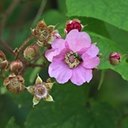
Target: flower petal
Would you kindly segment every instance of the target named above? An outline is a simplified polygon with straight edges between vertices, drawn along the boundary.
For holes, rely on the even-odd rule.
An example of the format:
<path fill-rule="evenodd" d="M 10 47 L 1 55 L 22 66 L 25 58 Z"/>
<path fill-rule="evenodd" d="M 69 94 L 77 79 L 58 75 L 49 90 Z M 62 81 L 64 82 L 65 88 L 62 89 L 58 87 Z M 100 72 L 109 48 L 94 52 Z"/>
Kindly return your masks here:
<path fill-rule="evenodd" d="M 45 56 L 48 60 L 48 61 L 52 62 L 53 57 L 59 54 L 61 52 L 56 49 L 50 49 L 45 52 Z"/>
<path fill-rule="evenodd" d="M 88 50 L 86 52 L 89 56 L 94 57 L 99 53 L 99 51 L 98 47 L 94 44 L 93 43 L 89 49 L 88 47 Z"/>
<path fill-rule="evenodd" d="M 56 57 L 54 58 L 53 59 L 53 60 L 51 64 L 49 66 L 49 70 L 48 70 L 50 77 L 52 77 L 56 78 L 57 82 L 62 84 L 65 83 L 71 78 L 72 74 L 72 70 L 65 64 L 63 60 L 61 60 Z"/>
<path fill-rule="evenodd" d="M 85 53 L 85 54 L 82 55 L 82 59 L 83 61 L 82 65 L 86 68 L 93 69 L 91 68 L 95 68 L 99 65 L 100 61 L 99 57 L 93 57 L 93 58 L 89 56 Z"/>
<path fill-rule="evenodd" d="M 57 38 L 59 39 L 57 39 L 53 42 L 51 46 L 52 46 L 53 49 L 61 49 L 65 48 L 65 40 L 63 39 Z"/>
<path fill-rule="evenodd" d="M 73 69 L 72 74 L 71 80 L 72 82 L 73 83 L 77 85 L 81 85 L 86 82 L 90 82 L 90 81 L 92 78 L 92 70 L 88 69 L 83 68 L 85 67 L 79 66 L 77 68 Z"/>
<path fill-rule="evenodd" d="M 74 29 L 75 30 L 71 30 L 67 35 L 66 40 L 68 43 L 69 47 L 72 51 L 76 52 L 84 48 L 86 48 L 90 47 L 91 43 L 91 40 L 89 35 L 85 32 L 79 32 L 78 30 Z"/>
<path fill-rule="evenodd" d="M 60 53 L 65 47 L 65 41 L 62 39 L 56 39 L 52 44 L 52 49 L 50 49 L 45 52 L 45 56 L 48 60 L 48 61 L 52 62 L 53 57 L 60 54 Z"/>

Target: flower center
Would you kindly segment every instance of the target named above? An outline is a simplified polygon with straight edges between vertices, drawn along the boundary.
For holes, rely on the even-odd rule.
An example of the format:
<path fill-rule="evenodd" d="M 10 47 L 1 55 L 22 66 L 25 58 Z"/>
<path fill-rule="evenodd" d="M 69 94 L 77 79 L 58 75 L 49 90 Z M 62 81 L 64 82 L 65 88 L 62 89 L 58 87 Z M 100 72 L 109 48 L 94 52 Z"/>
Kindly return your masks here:
<path fill-rule="evenodd" d="M 71 52 L 66 53 L 65 56 L 65 62 L 69 67 L 70 68 L 74 68 L 78 66 L 81 62 L 82 60 L 80 56 L 78 54 L 71 51 Z"/>
<path fill-rule="evenodd" d="M 44 85 L 40 84 L 36 85 L 34 89 L 35 93 L 35 95 L 36 97 L 42 99 L 40 98 L 45 98 L 46 97 L 48 93 L 46 87 Z"/>

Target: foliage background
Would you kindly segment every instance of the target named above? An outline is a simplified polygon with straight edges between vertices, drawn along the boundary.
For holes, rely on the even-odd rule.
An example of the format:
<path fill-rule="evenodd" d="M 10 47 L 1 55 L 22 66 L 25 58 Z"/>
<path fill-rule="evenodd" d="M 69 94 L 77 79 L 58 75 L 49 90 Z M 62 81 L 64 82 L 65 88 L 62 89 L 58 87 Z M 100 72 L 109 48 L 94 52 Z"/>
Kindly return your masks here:
<path fill-rule="evenodd" d="M 18 47 L 26 38 L 30 33 L 30 28 L 34 27 L 39 19 L 44 19 L 47 24 L 51 24 L 56 25 L 62 35 L 64 35 L 63 29 L 66 21 L 73 18 L 79 18 L 86 27 L 83 29 L 91 35 L 93 42 L 97 42 L 99 48 L 102 55 L 100 67 L 99 65 L 98 70 L 94 71 L 94 76 L 91 82 L 80 87 L 74 86 L 73 84 L 69 83 L 62 85 L 55 84 L 52 90 L 52 94 L 54 98 L 55 102 L 53 103 L 42 102 L 34 108 L 32 108 L 32 96 L 25 92 L 19 95 L 12 94 L 6 91 L 2 84 L 2 80 L 0 78 L 0 128 L 46 128 L 115 128 L 128 128 L 128 65 L 127 60 L 128 42 L 128 19 L 127 15 L 128 9 L 128 0 L 110 0 L 112 1 L 104 0 L 45 0 L 19 0 L 19 2 L 11 14 L 7 19 L 6 25 L 2 34 L 0 38 L 1 38 L 8 42 L 12 48 Z M 109 53 L 113 51 L 117 51 L 122 53 L 122 58 L 121 63 L 117 66 L 113 66 L 109 64 L 108 57 Z M 17 0 L 0 0 L 0 21 L 2 21 L 2 15 L 4 11 L 6 11 L 10 4 Z M 31 84 L 35 77 L 38 69 L 34 70 L 30 69 L 25 76 L 26 81 L 26 85 Z M 47 69 L 42 69 L 40 74 L 44 80 L 48 77 Z M 5 51 L 4 47 L 0 43 L 0 49 Z M 13 58 L 8 52 L 7 54 L 8 58 L 12 59 Z M 101 86 L 100 90 L 97 89 L 100 82 L 102 86 Z M 38 14 L 38 10 L 42 8 L 42 11 Z"/>

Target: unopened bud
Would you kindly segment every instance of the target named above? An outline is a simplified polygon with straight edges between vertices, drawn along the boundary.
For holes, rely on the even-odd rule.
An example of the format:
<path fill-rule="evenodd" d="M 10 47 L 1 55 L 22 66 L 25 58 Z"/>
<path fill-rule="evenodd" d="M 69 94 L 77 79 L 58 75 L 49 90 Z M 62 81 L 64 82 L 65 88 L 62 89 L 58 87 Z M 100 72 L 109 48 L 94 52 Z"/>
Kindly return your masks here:
<path fill-rule="evenodd" d="M 7 62 L 6 57 L 4 53 L 0 50 L 0 69 L 6 69 L 8 66 L 8 60 Z"/>
<path fill-rule="evenodd" d="M 121 54 L 116 52 L 112 52 L 109 56 L 109 60 L 112 65 L 116 65 L 120 63 L 121 55 Z"/>
<path fill-rule="evenodd" d="M 0 63 L 4 61 L 5 59 L 6 61 L 6 57 L 4 53 L 0 50 Z"/>
<path fill-rule="evenodd" d="M 0 69 L 7 69 L 8 65 L 8 62 L 9 61 L 5 60 L 1 62 L 0 65 Z"/>
<path fill-rule="evenodd" d="M 24 78 L 20 75 L 10 74 L 12 75 L 8 75 L 10 76 L 5 79 L 3 84 L 4 84 L 9 91 L 13 93 L 17 93 L 21 92 L 25 89 L 24 82 Z"/>
<path fill-rule="evenodd" d="M 47 26 L 45 22 L 44 21 L 40 21 L 40 23 L 39 21 L 37 25 L 33 30 L 32 28 L 32 33 L 35 38 L 36 36 L 37 42 L 37 44 L 40 46 L 47 46 L 47 45 L 52 43 L 56 38 L 60 38 L 60 36 L 57 30 L 55 30 L 55 26 L 51 25 Z"/>
<path fill-rule="evenodd" d="M 79 31 L 81 31 L 83 29 L 83 25 L 82 25 L 80 20 L 76 19 L 72 19 L 74 20 L 70 20 L 66 23 L 65 30 L 66 33 L 69 33 L 71 30 L 76 29 Z"/>
<path fill-rule="evenodd" d="M 11 62 L 10 67 L 10 71 L 16 74 L 21 73 L 23 69 L 23 64 L 20 60 L 16 60 L 16 61 Z"/>
<path fill-rule="evenodd" d="M 38 51 L 39 49 L 38 45 L 34 45 L 36 44 L 29 46 L 25 49 L 23 55 L 24 53 L 24 58 L 28 60 L 32 60 L 38 55 Z"/>

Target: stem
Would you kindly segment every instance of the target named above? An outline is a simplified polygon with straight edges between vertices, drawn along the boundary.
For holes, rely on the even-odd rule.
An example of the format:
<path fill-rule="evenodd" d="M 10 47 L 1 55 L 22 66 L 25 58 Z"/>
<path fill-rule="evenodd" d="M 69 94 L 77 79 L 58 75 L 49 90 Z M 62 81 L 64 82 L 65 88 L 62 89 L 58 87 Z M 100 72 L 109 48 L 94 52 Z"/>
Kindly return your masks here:
<path fill-rule="evenodd" d="M 38 11 L 34 20 L 32 24 L 32 26 L 36 24 L 35 23 L 40 19 L 40 17 L 42 14 L 45 8 L 47 1 L 48 0 L 42 0 L 41 5 Z"/>
<path fill-rule="evenodd" d="M 31 34 L 23 43 L 19 48 L 16 56 L 16 59 L 19 58 L 20 53 L 23 52 L 23 51 L 28 44 L 31 39 L 33 39 L 33 36 Z"/>
<path fill-rule="evenodd" d="M 105 75 L 105 71 L 103 71 L 105 70 L 101 71 L 101 75 L 99 85 L 98 84 L 98 89 L 99 91 L 103 83 Z"/>
<path fill-rule="evenodd" d="M 10 52 L 11 54 L 15 55 L 12 49 L 8 44 L 9 43 L 7 43 L 1 39 L 0 40 L 0 45 L 4 47 L 6 51 L 6 52 Z"/>
<path fill-rule="evenodd" d="M 44 67 L 44 64 L 34 64 L 30 63 L 29 62 L 28 67 L 42 67 L 40 68 Z"/>

